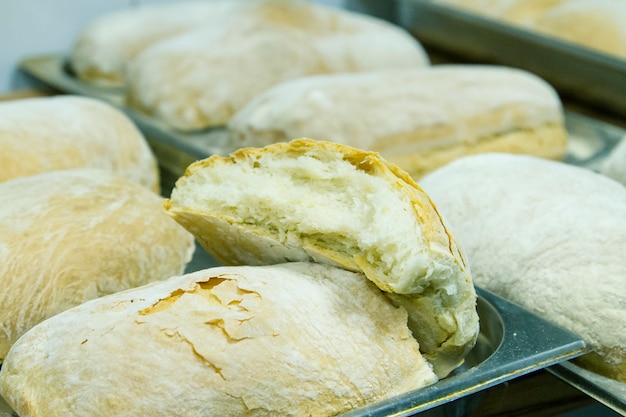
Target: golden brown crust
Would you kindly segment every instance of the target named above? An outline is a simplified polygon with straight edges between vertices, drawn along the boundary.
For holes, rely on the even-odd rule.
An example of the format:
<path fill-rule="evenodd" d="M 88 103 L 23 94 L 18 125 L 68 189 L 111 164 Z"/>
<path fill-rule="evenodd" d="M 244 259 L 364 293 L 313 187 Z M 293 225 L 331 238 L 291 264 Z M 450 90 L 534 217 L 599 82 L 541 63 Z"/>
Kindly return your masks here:
<path fill-rule="evenodd" d="M 0 181 L 62 169 L 89 168 L 107 169 L 157 192 L 161 189 L 157 161 L 143 135 L 127 116 L 112 106 L 95 99 L 70 95 L 17 100 L 0 104 L 0 172 Z"/>
<path fill-rule="evenodd" d="M 163 212 L 161 205 L 162 198 L 142 186 L 102 170 L 79 169 L 59 171 L 24 177 L 0 183 L 0 200 L 12 202 L 0 206 L 0 234 L 2 238 L 0 263 L 0 363 L 14 342 L 34 325 L 49 317 L 92 298 L 138 286 L 153 280 L 163 279 L 182 272 L 194 250 L 193 237 Z"/>

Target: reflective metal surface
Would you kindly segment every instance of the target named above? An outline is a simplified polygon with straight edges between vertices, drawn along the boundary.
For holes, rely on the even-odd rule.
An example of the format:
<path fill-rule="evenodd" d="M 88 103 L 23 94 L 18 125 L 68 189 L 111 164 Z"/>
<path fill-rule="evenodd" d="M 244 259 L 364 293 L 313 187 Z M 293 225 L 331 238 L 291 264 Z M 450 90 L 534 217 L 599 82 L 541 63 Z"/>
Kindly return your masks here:
<path fill-rule="evenodd" d="M 514 66 L 528 70 L 541 76 L 563 93 L 585 103 L 594 105 L 622 116 L 626 115 L 626 60 L 606 54 L 514 25 L 469 12 L 453 6 L 438 3 L 432 0 L 397 0 L 397 7 L 394 21 L 411 32 L 429 49 L 435 49 L 468 60 Z"/>
<path fill-rule="evenodd" d="M 589 371 L 570 362 L 564 362 L 548 368 L 549 371 L 591 397 L 620 414 L 626 416 L 626 383 L 619 382 L 615 380 L 607 378 Z"/>
<path fill-rule="evenodd" d="M 342 417 L 366 417 L 409 416 L 429 410 L 435 407 L 461 399 L 469 395 L 528 373 L 577 356 L 585 352 L 585 344 L 579 337 L 564 329 L 544 320 L 509 302 L 487 291 L 477 288 L 479 296 L 478 310 L 481 321 L 481 332 L 477 345 L 467 358 L 467 363 L 450 376 L 431 386 L 353 411 L 342 415 Z"/>

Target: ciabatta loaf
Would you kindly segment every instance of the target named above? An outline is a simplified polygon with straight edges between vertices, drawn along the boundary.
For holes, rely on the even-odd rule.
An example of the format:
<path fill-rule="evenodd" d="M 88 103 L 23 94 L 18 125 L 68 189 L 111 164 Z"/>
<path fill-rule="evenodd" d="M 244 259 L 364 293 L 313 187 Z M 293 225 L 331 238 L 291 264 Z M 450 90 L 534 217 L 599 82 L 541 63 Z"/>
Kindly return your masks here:
<path fill-rule="evenodd" d="M 77 36 L 70 51 L 69 62 L 73 71 L 79 79 L 92 83 L 115 86 L 123 86 L 125 77 L 126 65 L 143 50 L 160 41 L 180 34 L 202 25 L 208 25 L 222 17 L 236 0 L 187 1 L 165 4 L 148 4 L 103 15 L 88 24 Z"/>
<path fill-rule="evenodd" d="M 408 310 L 411 329 L 420 344 L 420 348 L 439 376 L 444 376 L 460 364 L 475 342 L 478 332 L 476 296 L 469 270 L 454 236 L 428 197 L 408 175 L 376 154 L 333 143 L 302 139 L 261 148 L 248 148 L 237 151 L 229 157 L 214 156 L 192 164 L 177 182 L 170 198 L 165 201 L 167 212 L 194 235 L 207 251 L 218 261 L 228 265 L 263 265 L 294 261 L 310 261 L 339 266 L 349 270 L 362 272 L 394 301 Z"/>
<path fill-rule="evenodd" d="M 186 131 L 224 125 L 234 113 L 260 92 L 282 81 L 312 74 L 367 71 L 383 68 L 423 67 L 428 64 L 428 58 L 418 41 L 402 28 L 373 17 L 304 1 L 265 0 L 241 2 L 217 23 L 181 35 L 159 43 L 143 51 L 129 66 L 127 85 L 127 104 L 148 114 L 178 129 Z"/>
<path fill-rule="evenodd" d="M 436 377 L 422 357 L 406 323 L 406 312 L 396 307 L 372 284 L 359 274 L 328 266 L 304 262 L 266 267 L 222 267 L 204 270 L 88 302 L 56 316 L 33 328 L 14 345 L 0 371 L 0 393 L 21 417 L 79 416 L 84 417 L 109 416 L 123 417 L 140 416 L 162 417 L 181 416 L 333 416 L 367 404 L 423 387 L 436 381 Z"/>
<path fill-rule="evenodd" d="M 54 97 L 30 98 L 0 103 L 0 182 L 14 178 L 62 169 L 85 168 L 106 169 L 157 192 L 160 188 L 159 173 L 156 159 L 142 134 L 127 116 L 110 105 L 98 100 L 76 96 L 56 96 Z"/>
<path fill-rule="evenodd" d="M 626 136 L 624 136 L 614 149 L 613 148 L 605 160 L 603 161 L 599 171 L 603 174 L 621 183 L 626 186 Z"/>
<path fill-rule="evenodd" d="M 507 67 L 475 65 L 440 65 L 420 69 L 390 70 L 367 73 L 307 77 L 282 83 L 258 95 L 229 121 L 228 130 L 233 146 L 261 146 L 298 137 L 312 137 L 379 152 L 388 160 L 397 164 L 416 178 L 460 156 L 493 151 L 521 153 L 554 159 L 561 159 L 566 153 L 567 139 L 561 102 L 555 90 L 542 79 L 528 72 Z"/>
<path fill-rule="evenodd" d="M 441 211 L 458 231 L 477 284 L 517 303 L 581 335 L 594 351 L 580 358 L 581 364 L 598 373 L 626 382 L 626 256 L 626 188 L 617 182 L 588 170 L 556 162 L 531 157 L 500 154 L 485 154 L 460 159 L 426 176 L 420 183 L 431 196 Z"/>
<path fill-rule="evenodd" d="M 162 198 L 146 188 L 104 170 L 78 169 L 51 172 L 0 182 L 0 259 L 0 363 L 14 342 L 32 326 L 53 315 L 90 299 L 137 286 L 182 272 L 195 249 L 193 237 L 163 212 Z"/>

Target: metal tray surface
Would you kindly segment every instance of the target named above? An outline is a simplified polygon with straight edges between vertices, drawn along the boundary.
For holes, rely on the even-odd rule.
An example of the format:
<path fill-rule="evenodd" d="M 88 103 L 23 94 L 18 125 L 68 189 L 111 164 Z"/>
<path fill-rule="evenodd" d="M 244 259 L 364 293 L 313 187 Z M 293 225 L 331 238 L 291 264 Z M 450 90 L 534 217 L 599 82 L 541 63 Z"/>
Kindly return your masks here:
<path fill-rule="evenodd" d="M 597 374 L 580 367 L 571 362 L 563 362 L 548 368 L 548 371 L 570 384 L 578 389 L 621 415 L 626 416 L 626 384 Z"/>
<path fill-rule="evenodd" d="M 581 102 L 593 105 L 615 114 L 626 116 L 626 60 L 514 25 L 431 0 L 397 0 L 394 22 L 408 30 L 418 38 L 427 48 L 442 51 L 463 59 L 514 66 L 536 73 L 556 87 L 560 92 Z"/>
<path fill-rule="evenodd" d="M 47 55 L 28 57 L 21 61 L 20 68 L 37 81 L 64 93 L 82 95 L 103 100 L 111 104 L 127 114 L 144 133 L 153 148 L 160 163 L 175 176 L 180 176 L 191 162 L 215 154 L 226 155 L 236 149 L 228 141 L 226 128 L 218 128 L 190 133 L 182 132 L 167 126 L 161 122 L 124 105 L 124 94 L 121 88 L 101 87 L 77 80 L 67 68 L 65 54 Z M 565 124 L 570 138 L 568 152 L 565 162 L 595 170 L 599 168 L 600 163 L 625 134 L 623 129 L 608 123 L 570 111 L 565 111 Z"/>
<path fill-rule="evenodd" d="M 478 298 L 477 306 L 481 325 L 481 329 L 476 345 L 466 358 L 465 364 L 456 370 L 449 376 L 430 386 L 414 391 L 343 414 L 342 417 L 365 417 L 410 416 L 421 412 L 426 416 L 436 416 L 440 412 L 435 407 L 440 406 L 463 410 L 456 401 L 495 385 L 543 368 L 571 359 L 585 353 L 587 348 L 583 340 L 578 336 L 535 315 L 481 288 L 477 288 Z M 201 253 L 195 259 L 195 265 L 187 270 L 198 269 L 213 265 L 213 261 Z M 7 404 L 0 398 L 0 417 L 16 417 Z M 444 415 L 450 415 L 448 411 Z"/>
<path fill-rule="evenodd" d="M 476 287 L 479 296 L 478 309 L 481 325 L 481 329 L 477 345 L 469 354 L 464 365 L 456 370 L 449 376 L 430 386 L 411 392 L 343 414 L 342 417 L 366 417 L 411 416 L 415 414 L 430 411 L 436 411 L 435 407 L 445 405 L 485 389 L 526 374 L 578 356 L 587 351 L 582 339 L 568 331 L 549 322 L 486 290 Z"/>

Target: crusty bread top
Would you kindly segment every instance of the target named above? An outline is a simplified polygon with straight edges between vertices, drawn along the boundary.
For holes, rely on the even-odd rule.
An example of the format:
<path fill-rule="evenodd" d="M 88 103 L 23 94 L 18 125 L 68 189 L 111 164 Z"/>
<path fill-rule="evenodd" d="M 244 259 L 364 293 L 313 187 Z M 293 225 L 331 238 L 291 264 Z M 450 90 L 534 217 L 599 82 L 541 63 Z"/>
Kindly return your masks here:
<path fill-rule="evenodd" d="M 127 116 L 107 103 L 89 98 L 70 95 L 38 98 L 30 98 L 0 103 L 0 182 L 14 178 L 62 169 L 83 168 L 98 168 L 110 170 L 121 176 L 138 183 L 156 192 L 160 189 L 159 173 L 156 159 L 142 134 Z"/>
<path fill-rule="evenodd" d="M 170 198 L 165 201 L 166 210 L 193 234 L 211 255 L 224 264 L 262 265 L 292 261 L 316 261 L 362 272 L 383 291 L 408 310 L 412 329 L 424 353 L 441 377 L 457 367 L 474 343 L 478 332 L 478 319 L 475 306 L 476 298 L 470 272 L 454 237 L 428 197 L 407 174 L 376 154 L 334 143 L 301 139 L 262 148 L 247 148 L 236 151 L 229 157 L 215 156 L 192 164 L 177 182 Z"/>
<path fill-rule="evenodd" d="M 441 148 L 464 146 L 470 148 L 485 138 L 503 135 L 515 130 L 531 130 L 551 124 L 563 126 L 563 112 L 561 102 L 555 90 L 547 82 L 528 72 L 504 66 L 469 65 L 438 65 L 419 69 L 389 70 L 358 74 L 343 74 L 306 77 L 282 83 L 257 96 L 230 120 L 228 127 L 232 142 L 239 146 L 260 146 L 304 136 L 341 143 L 356 147 L 380 152 L 387 158 Z"/>
<path fill-rule="evenodd" d="M 186 1 L 168 4 L 145 4 L 138 7 L 110 13 L 102 16 L 89 23 L 77 36 L 72 45 L 69 58 L 72 69 L 80 79 L 91 82 L 120 86 L 124 84 L 126 65 L 137 55 L 152 44 L 192 29 L 200 25 L 207 25 L 223 16 L 226 11 L 235 4 L 235 0 L 214 0 L 210 1 Z"/>
<path fill-rule="evenodd" d="M 34 328 L 13 346 L 0 372 L 0 392 L 22 417 L 46 417 L 70 414 L 83 417 L 108 416 L 128 417 L 135 416 L 170 417 L 174 415 L 231 417 L 240 416 L 333 416 L 367 404 L 420 388 L 436 381 L 436 377 L 423 359 L 406 325 L 406 312 L 393 306 L 376 287 L 359 275 L 333 267 L 307 263 L 292 263 L 267 267 L 221 267 L 199 271 L 162 282 L 91 301 L 56 316 Z"/>
<path fill-rule="evenodd" d="M 422 67 L 428 64 L 428 58 L 418 41 L 403 29 L 385 21 L 350 11 L 332 8 L 309 2 L 268 0 L 242 2 L 218 23 L 186 33 L 159 43 L 142 52 L 129 66 L 128 78 L 127 103 L 181 130 L 191 130 L 226 124 L 233 113 L 262 91 L 282 81 L 312 74 L 367 71 L 382 68 Z"/>
<path fill-rule="evenodd" d="M 588 170 L 556 162 L 525 156 L 501 154 L 486 154 L 462 158 L 426 176 L 420 182 L 459 233 L 477 285 L 491 290 L 579 334 L 604 357 L 605 371 L 626 381 L 626 266 L 626 188 L 617 182 Z"/>
<path fill-rule="evenodd" d="M 90 299 L 181 273 L 195 249 L 193 237 L 163 212 L 161 197 L 141 186 L 104 170 L 77 169 L 51 172 L 14 179 L 0 183 L 0 230 L 0 349 L 0 363 L 13 342 L 35 324 L 66 309 Z"/>

